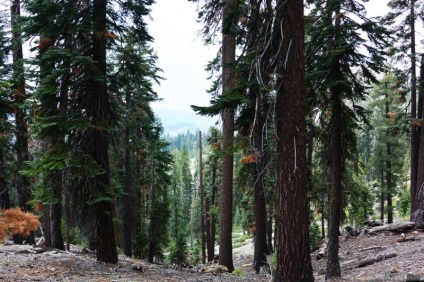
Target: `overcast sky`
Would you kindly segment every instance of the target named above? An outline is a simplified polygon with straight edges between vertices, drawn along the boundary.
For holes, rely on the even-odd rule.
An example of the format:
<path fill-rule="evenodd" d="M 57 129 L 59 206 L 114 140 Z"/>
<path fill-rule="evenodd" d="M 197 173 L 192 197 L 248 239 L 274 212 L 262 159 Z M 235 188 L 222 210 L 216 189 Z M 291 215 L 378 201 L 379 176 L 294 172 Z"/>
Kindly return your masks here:
<path fill-rule="evenodd" d="M 163 124 L 167 126 L 185 122 L 197 124 L 204 130 L 214 123 L 218 118 L 211 119 L 198 116 L 191 110 L 190 105 L 201 105 L 205 106 L 209 104 L 210 96 L 206 91 L 211 83 L 207 79 L 208 74 L 204 71 L 207 62 L 215 57 L 218 47 L 205 47 L 199 34 L 202 27 L 197 21 L 196 4 L 185 0 L 156 0 L 157 3 L 153 5 L 151 15 L 153 19 L 149 24 L 149 30 L 154 39 L 154 48 L 158 56 L 157 64 L 165 72 L 161 74 L 166 80 L 162 81 L 161 85 L 154 87 L 158 94 L 165 101 L 153 103 L 153 109 L 161 119 Z M 371 0 L 366 5 L 369 16 L 375 16 L 387 12 L 387 0 Z"/>
<path fill-rule="evenodd" d="M 165 126 L 185 122 L 197 124 L 204 130 L 211 126 L 218 118 L 212 119 L 198 116 L 191 110 L 190 105 L 208 106 L 210 98 L 206 92 L 211 83 L 207 79 L 208 75 L 205 70 L 208 61 L 214 58 L 218 47 L 209 48 L 204 46 L 200 35 L 201 25 L 196 22 L 197 16 L 196 9 L 197 5 L 186 0 L 157 0 L 153 6 L 151 15 L 153 20 L 149 25 L 150 34 L 154 37 L 154 48 L 158 56 L 157 65 L 165 72 L 161 74 L 166 80 L 162 81 L 160 86 L 156 86 L 155 90 L 164 101 L 153 104 L 153 108 Z"/>

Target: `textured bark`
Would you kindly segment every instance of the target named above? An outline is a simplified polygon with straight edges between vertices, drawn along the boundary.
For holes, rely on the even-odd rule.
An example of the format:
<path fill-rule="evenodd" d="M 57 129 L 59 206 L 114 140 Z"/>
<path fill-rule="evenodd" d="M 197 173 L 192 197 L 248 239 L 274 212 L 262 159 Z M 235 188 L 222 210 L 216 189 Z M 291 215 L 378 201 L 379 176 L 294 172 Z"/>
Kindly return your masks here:
<path fill-rule="evenodd" d="M 258 84 L 249 88 L 249 97 L 252 107 L 254 107 L 254 118 L 250 127 L 254 129 L 250 132 L 243 132 L 244 135 L 251 135 L 252 150 L 251 154 L 255 156 L 256 161 L 252 166 L 254 193 L 255 228 L 254 237 L 254 256 L 253 265 L 256 273 L 259 273 L 261 267 L 267 264 L 267 256 L 269 252 L 267 244 L 267 213 L 265 187 L 264 181 L 268 162 L 268 152 L 265 144 L 264 127 L 269 111 L 267 100 L 267 93 L 261 90 Z M 255 8 L 256 13 L 252 13 L 249 25 L 250 27 L 250 37 L 248 45 L 249 50 L 255 50 L 259 35 L 258 32 L 258 13 L 260 6 L 257 0 L 250 0 L 250 5 Z M 262 76 L 265 84 L 269 75 L 259 72 L 256 76 Z M 263 60 L 264 64 L 269 65 L 268 53 Z M 266 66 L 262 66 L 261 69 L 266 69 Z"/>
<path fill-rule="evenodd" d="M 52 191 L 54 195 L 58 202 L 52 205 L 50 211 L 50 223 L 51 243 L 51 247 L 56 249 L 65 250 L 61 229 L 62 211 L 62 189 L 63 181 L 62 176 L 63 176 L 61 171 L 56 171 L 53 175 Z"/>
<path fill-rule="evenodd" d="M 29 161 L 28 146 L 28 128 L 25 119 L 25 111 L 21 107 L 23 106 L 26 99 L 26 95 L 24 69 L 22 44 L 20 38 L 21 34 L 19 26 L 16 20 L 20 15 L 20 0 L 13 0 L 11 7 L 11 25 L 12 29 L 13 57 L 13 75 L 14 83 L 13 87 L 14 91 L 13 99 L 16 106 L 14 109 L 16 126 L 16 146 L 17 168 L 18 173 L 24 168 L 25 162 Z M 19 173 L 16 181 L 19 201 L 19 207 L 24 211 L 30 211 L 31 208 L 28 202 L 31 198 L 31 192 L 30 183 L 28 177 L 24 176 Z"/>
<path fill-rule="evenodd" d="M 418 129 L 416 125 L 412 124 L 410 130 L 410 141 L 411 159 L 410 182 L 411 209 L 410 219 L 413 219 L 415 212 L 417 208 L 417 193 L 420 193 L 417 190 L 418 185 L 417 181 L 419 156 L 418 158 L 419 150 L 418 132 L 417 134 Z M 415 39 L 415 12 L 414 8 L 415 4 L 415 0 L 411 0 L 410 3 L 411 44 L 411 99 L 410 103 L 411 111 L 411 119 L 413 120 L 417 117 L 416 96 L 416 62 Z"/>
<path fill-rule="evenodd" d="M 304 48 L 304 18 L 303 1 L 299 0 L 288 1 L 280 0 L 277 3 L 277 10 L 274 34 L 276 42 L 281 43 L 278 55 L 277 75 L 278 73 L 276 107 L 277 145 L 277 189 L 278 193 L 277 202 L 277 218 L 276 222 L 277 236 L 277 269 L 274 277 L 275 281 L 314 281 L 311 262 L 308 232 L 308 212 L 306 184 L 306 142 L 305 97 L 306 92 L 305 83 Z"/>
<path fill-rule="evenodd" d="M 417 203 L 415 212 L 413 215 L 413 220 L 416 224 L 416 228 L 420 229 L 424 228 L 424 130 L 420 130 L 420 137 L 418 170 L 416 188 L 416 203 Z M 424 54 L 421 58 L 420 77 L 420 96 L 424 94 Z M 421 115 L 419 116 L 424 117 L 424 103 L 420 105 L 423 107 L 420 109 Z"/>
<path fill-rule="evenodd" d="M 97 192 L 101 195 L 108 195 L 107 192 L 110 182 L 109 167 L 110 169 L 108 149 L 109 150 L 108 130 L 107 125 L 109 124 L 110 108 L 105 80 L 106 74 L 106 38 L 103 36 L 106 31 L 106 14 L 107 0 L 94 0 L 93 5 L 93 13 L 95 32 L 93 39 L 93 59 L 96 63 L 96 66 L 103 79 L 96 79 L 91 82 L 93 87 L 91 90 L 92 99 L 92 105 L 91 112 L 95 128 L 92 133 L 91 155 L 96 162 L 105 172 L 96 176 L 94 184 Z M 96 216 L 97 254 L 97 260 L 108 263 L 116 263 L 118 260 L 112 215 L 112 201 L 102 201 L 95 204 Z"/>
<path fill-rule="evenodd" d="M 224 153 L 222 157 L 222 175 L 221 198 L 221 214 L 219 256 L 219 263 L 227 268 L 230 273 L 234 270 L 232 255 L 232 219 L 233 185 L 233 154 L 229 151 L 231 147 L 234 136 L 234 109 L 230 108 L 224 108 L 222 116 L 222 129 L 223 135 L 222 144 Z M 223 81 L 223 95 L 228 95 L 227 93 L 234 85 L 234 75 L 231 68 L 227 65 L 235 61 L 235 55 L 236 45 L 235 36 L 231 29 L 223 31 L 222 47 Z M 235 6 L 235 0 L 228 0 L 223 9 L 223 26 L 233 26 L 227 21 L 235 21 L 231 17 L 234 17 L 233 13 Z"/>

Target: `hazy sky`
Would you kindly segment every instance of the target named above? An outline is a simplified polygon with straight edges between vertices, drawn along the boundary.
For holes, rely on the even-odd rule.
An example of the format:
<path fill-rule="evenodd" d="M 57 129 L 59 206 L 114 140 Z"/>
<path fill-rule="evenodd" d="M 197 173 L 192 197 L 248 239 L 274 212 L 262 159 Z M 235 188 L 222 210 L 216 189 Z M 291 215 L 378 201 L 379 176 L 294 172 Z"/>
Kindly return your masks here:
<path fill-rule="evenodd" d="M 211 83 L 206 79 L 208 75 L 205 70 L 208 61 L 214 58 L 217 51 L 217 47 L 208 48 L 203 45 L 202 38 L 199 34 L 202 26 L 196 22 L 197 17 L 196 4 L 185 0 L 157 0 L 153 6 L 151 15 L 153 20 L 149 25 L 150 34 L 154 37 L 154 48 L 159 58 L 157 62 L 158 67 L 162 68 L 164 72 L 162 75 L 167 80 L 162 81 L 160 86 L 156 86 L 155 90 L 164 101 L 153 104 L 153 108 L 162 121 L 165 126 L 185 122 L 197 124 L 204 130 L 214 123 L 218 118 L 212 119 L 198 116 L 191 110 L 190 105 L 208 106 L 210 98 L 206 91 L 209 87 Z"/>
<path fill-rule="evenodd" d="M 209 119 L 198 116 L 191 110 L 190 105 L 209 105 L 210 96 L 206 91 L 211 84 L 207 79 L 208 74 L 204 71 L 206 63 L 215 57 L 218 47 L 205 47 L 199 34 L 202 26 L 196 22 L 197 15 L 196 4 L 185 0 L 157 0 L 153 6 L 151 15 L 153 19 L 149 24 L 150 34 L 155 38 L 154 47 L 159 57 L 157 64 L 165 72 L 161 74 L 166 80 L 162 81 L 161 86 L 154 87 L 159 95 L 165 101 L 152 104 L 153 108 L 165 126 L 185 122 L 198 124 L 203 131 L 215 122 L 219 118 Z M 371 0 L 366 5 L 370 17 L 387 12 L 387 0 Z"/>

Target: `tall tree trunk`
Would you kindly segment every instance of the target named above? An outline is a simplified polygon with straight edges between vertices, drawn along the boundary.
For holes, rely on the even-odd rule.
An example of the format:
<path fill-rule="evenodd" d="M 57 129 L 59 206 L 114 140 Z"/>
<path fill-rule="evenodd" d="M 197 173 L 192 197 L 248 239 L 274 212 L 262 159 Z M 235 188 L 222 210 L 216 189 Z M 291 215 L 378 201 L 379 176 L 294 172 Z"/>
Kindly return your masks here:
<path fill-rule="evenodd" d="M 275 281 L 314 281 L 311 262 L 308 229 L 308 211 L 306 183 L 306 126 L 305 97 L 306 93 L 305 80 L 304 49 L 304 9 L 302 0 L 295 0 L 291 1 L 279 0 L 277 4 L 276 18 L 274 34 L 276 43 L 281 44 L 277 56 L 278 89 L 275 109 L 276 113 L 277 147 L 277 189 L 278 193 L 277 202 L 277 217 L 276 226 L 278 239 L 277 250 L 277 269 L 274 277 Z"/>
<path fill-rule="evenodd" d="M 156 199 L 155 178 L 155 164 L 153 155 L 154 150 L 152 150 L 151 165 L 151 204 L 150 213 L 149 234 L 149 254 L 148 261 L 151 263 L 155 262 L 154 261 L 154 257 L 156 250 L 156 243 L 154 223 L 155 219 L 155 203 Z"/>
<path fill-rule="evenodd" d="M 421 129 L 420 132 L 419 158 L 417 180 L 416 193 L 416 200 L 417 204 L 415 212 L 413 215 L 413 220 L 415 223 L 417 229 L 424 229 L 424 130 Z M 419 91 L 421 97 L 424 95 L 424 54 L 421 58 L 420 75 L 420 87 Z M 424 103 L 421 103 L 421 109 L 419 109 L 421 113 L 421 118 L 424 117 Z"/>
<path fill-rule="evenodd" d="M 95 33 L 93 37 L 93 59 L 102 78 L 93 80 L 92 82 L 92 110 L 93 120 L 95 128 L 92 133 L 91 155 L 96 162 L 105 172 L 100 174 L 95 177 L 95 190 L 101 195 L 111 197 L 108 191 L 110 183 L 110 171 L 109 156 L 108 152 L 109 148 L 108 131 L 107 125 L 109 124 L 110 108 L 105 78 L 106 78 L 106 37 L 103 35 L 106 33 L 107 13 L 107 0 L 93 0 L 93 13 Z M 97 260 L 108 263 L 116 263 L 118 260 L 112 215 L 112 200 L 104 200 L 95 204 L 96 216 L 96 234 L 98 239 L 97 246 Z"/>
<path fill-rule="evenodd" d="M 205 200 L 205 228 L 206 238 L 207 258 L 207 262 L 209 262 L 213 261 L 214 256 L 214 252 L 212 239 L 211 234 L 211 217 L 209 213 L 210 213 L 210 203 L 209 196 L 206 195 Z"/>
<path fill-rule="evenodd" d="M 328 279 L 341 276 L 339 258 L 339 244 L 340 222 L 341 213 L 342 191 L 343 188 L 342 183 L 343 166 L 342 161 L 342 134 L 341 130 L 342 108 L 342 102 L 339 96 L 337 89 L 332 89 L 333 102 L 331 123 L 332 129 L 331 133 L 332 135 L 332 185 L 330 201 L 330 209 L 328 227 L 328 255 L 326 277 Z"/>
<path fill-rule="evenodd" d="M 124 216 L 124 254 L 130 257 L 132 256 L 132 213 L 131 198 L 133 197 L 131 187 L 131 180 L 130 157 L 130 132 L 129 121 L 131 97 L 130 91 L 127 91 L 126 96 L 126 116 L 125 139 L 125 167 L 124 186 L 124 190 L 126 194 L 124 196 L 123 210 Z"/>
<path fill-rule="evenodd" d="M 332 102 L 332 114 L 330 122 L 331 129 L 330 133 L 331 135 L 332 157 L 332 177 L 331 184 L 330 207 L 328 227 L 328 255 L 326 271 L 326 279 L 328 279 L 341 276 L 339 258 L 339 246 L 340 224 L 342 207 L 343 179 L 343 161 L 342 156 L 343 152 L 342 141 L 342 100 L 340 96 L 340 90 L 338 86 L 333 86 L 330 90 Z M 340 30 L 341 20 L 339 16 L 340 12 L 340 5 L 339 3 L 334 12 L 335 18 L 336 18 L 334 27 L 336 35 Z M 339 58 L 336 57 L 332 63 L 332 74 L 336 76 L 339 73 L 341 68 Z M 337 45 L 337 37 L 333 40 Z"/>
<path fill-rule="evenodd" d="M 387 214 L 388 224 L 394 223 L 393 222 L 393 217 L 392 196 L 392 166 L 391 157 L 392 159 L 391 152 L 391 139 L 390 141 L 391 135 L 389 129 L 387 129 L 386 133 L 387 137 L 386 150 L 387 157 L 386 162 L 386 176 L 387 198 L 387 210 L 388 216 Z M 389 107 L 388 95 L 386 93 L 386 113 L 389 113 L 390 110 Z M 389 118 L 388 114 L 386 114 L 388 119 Z"/>
<path fill-rule="evenodd" d="M 419 141 L 417 131 L 417 126 L 412 123 L 410 130 L 411 161 L 410 182 L 411 209 L 411 213 L 410 217 L 413 221 L 414 214 L 417 207 L 417 201 L 416 197 L 417 193 L 417 180 L 418 168 L 419 156 L 418 158 L 419 150 Z M 413 120 L 417 117 L 416 98 L 416 64 L 415 31 L 415 0 L 411 0 L 410 3 L 411 35 L 411 91 L 411 119 Z"/>
<path fill-rule="evenodd" d="M 255 214 L 255 224 L 256 230 L 254 234 L 254 260 L 253 265 L 256 272 L 259 273 L 261 267 L 267 264 L 267 260 L 266 255 L 270 253 L 267 247 L 267 225 L 266 227 L 267 219 L 266 203 L 265 194 L 264 179 L 265 169 L 267 165 L 267 152 L 262 151 L 257 154 L 261 154 L 261 158 L 253 165 L 254 171 L 254 192 Z M 261 135 L 262 124 L 258 120 L 258 124 L 254 126 L 256 127 L 255 134 L 259 147 L 261 147 L 263 140 Z"/>
<path fill-rule="evenodd" d="M 18 195 L 19 206 L 22 211 L 31 211 L 31 207 L 28 203 L 31 198 L 31 190 L 29 178 L 21 174 L 20 171 L 24 169 L 25 163 L 29 160 L 28 143 L 28 127 L 25 118 L 25 110 L 23 107 L 25 103 L 26 97 L 24 67 L 22 43 L 20 38 L 21 32 L 17 19 L 20 17 L 20 0 L 12 0 L 11 11 L 12 47 L 13 71 L 13 99 L 15 118 L 16 130 L 16 141 L 15 148 L 17 161 L 16 166 L 17 173 L 16 183 Z M 32 231 L 31 234 L 28 238 L 23 238 L 17 234 L 13 236 L 14 243 L 18 244 L 22 244 L 24 240 L 30 244 L 35 244 L 34 234 Z"/>
<path fill-rule="evenodd" d="M 25 104 L 26 97 L 23 55 L 22 43 L 20 37 L 21 33 L 20 28 L 17 22 L 17 18 L 20 17 L 20 0 L 13 0 L 11 7 L 11 25 L 12 29 L 13 59 L 13 77 L 14 83 L 13 87 L 14 91 L 14 96 L 13 94 L 15 109 L 14 107 L 16 127 L 16 143 L 17 165 L 17 172 L 21 171 L 24 167 L 25 163 L 29 160 L 28 147 L 28 131 L 27 124 L 25 120 L 25 110 L 21 108 Z M 16 181 L 20 208 L 24 211 L 30 211 L 31 207 L 28 203 L 31 197 L 31 191 L 28 177 L 24 176 L 19 173 Z"/>
<path fill-rule="evenodd" d="M 216 183 L 217 177 L 217 165 L 215 160 L 213 161 L 212 170 L 212 192 L 211 203 L 212 209 L 215 209 L 216 203 L 217 193 L 218 189 Z M 213 253 L 213 255 L 212 259 L 213 261 L 215 255 L 214 252 L 214 248 L 216 236 L 216 215 L 212 213 L 211 218 L 211 249 Z"/>
<path fill-rule="evenodd" d="M 231 147 L 234 136 L 234 109 L 230 108 L 224 108 L 222 116 L 222 127 L 223 137 L 222 141 L 224 153 L 222 157 L 222 176 L 221 199 L 221 215 L 220 234 L 219 257 L 219 263 L 227 268 L 231 273 L 234 269 L 232 254 L 232 219 L 233 185 L 233 154 L 229 151 Z M 235 61 L 236 41 L 235 35 L 232 28 L 234 20 L 235 0 L 227 0 L 223 10 L 222 58 L 223 72 L 222 76 L 223 80 L 223 95 L 228 95 L 228 91 L 234 87 L 235 83 L 234 73 L 229 65 Z"/>
<path fill-rule="evenodd" d="M 203 172 L 202 151 L 202 134 L 200 130 L 199 132 L 199 182 L 200 204 L 200 210 L 201 236 L 202 258 L 202 263 L 206 263 L 206 241 L 205 224 L 205 220 L 204 201 L 204 197 L 203 176 Z"/>

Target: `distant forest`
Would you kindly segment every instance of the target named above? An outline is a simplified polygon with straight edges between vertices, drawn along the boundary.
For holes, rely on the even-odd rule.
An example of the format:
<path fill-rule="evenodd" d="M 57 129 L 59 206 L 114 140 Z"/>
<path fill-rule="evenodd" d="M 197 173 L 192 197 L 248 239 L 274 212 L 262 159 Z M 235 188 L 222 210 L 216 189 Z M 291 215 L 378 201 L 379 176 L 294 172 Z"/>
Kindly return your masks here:
<path fill-rule="evenodd" d="M 233 234 L 246 233 L 254 239 L 252 266 L 256 272 L 271 271 L 275 281 L 314 281 L 310 252 L 324 238 L 328 239 L 326 279 L 340 277 L 339 236 L 347 224 L 351 230 L 362 228 L 364 223 L 389 224 L 398 221 L 412 221 L 416 228 L 424 228 L 424 96 L 423 91 L 424 63 L 422 35 L 424 2 L 411 0 L 370 1 L 378 6 L 387 4 L 388 13 L 377 17 L 367 17 L 367 1 L 359 0 L 226 0 L 188 0 L 199 9 L 197 21 L 202 24 L 201 37 L 205 45 L 216 44 L 220 50 L 206 67 L 212 83 L 209 106 L 191 106 L 198 115 L 220 117 L 221 124 L 204 132 L 193 132 L 172 137 L 164 135 L 163 126 L 150 105 L 160 101 L 153 85 L 161 82 L 163 74 L 156 63 L 158 57 L 153 48 L 154 34 L 149 33 L 147 21 L 155 0 L 11 0 L 1 6 L 0 17 L 0 208 L 5 211 L 16 207 L 40 217 L 45 247 L 65 250 L 72 242 L 94 250 L 99 262 L 118 263 L 118 253 L 155 263 L 172 263 L 186 267 L 215 260 L 233 273 Z M 13 209 L 13 218 L 22 228 L 8 228 L 0 223 L 0 238 L 12 235 L 15 243 L 35 243 L 35 234 L 27 232 L 39 226 L 32 214 L 20 218 L 21 211 Z"/>

